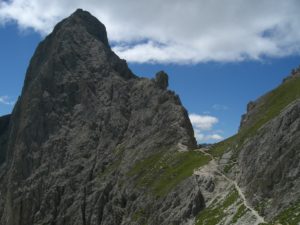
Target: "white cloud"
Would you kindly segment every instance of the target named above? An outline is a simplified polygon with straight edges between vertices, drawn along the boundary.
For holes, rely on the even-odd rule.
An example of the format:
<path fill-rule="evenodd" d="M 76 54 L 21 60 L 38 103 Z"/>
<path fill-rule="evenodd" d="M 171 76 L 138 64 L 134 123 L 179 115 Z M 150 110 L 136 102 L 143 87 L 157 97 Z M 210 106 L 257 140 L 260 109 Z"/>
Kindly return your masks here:
<path fill-rule="evenodd" d="M 195 137 L 197 139 L 198 143 L 209 142 L 214 142 L 222 140 L 223 138 L 222 136 L 218 134 L 221 130 L 212 130 L 213 126 L 219 122 L 218 118 L 211 116 L 206 115 L 190 114 L 189 117 L 194 129 Z"/>
<path fill-rule="evenodd" d="M 250 59 L 259 60 L 265 56 L 274 57 L 280 57 L 300 53 L 300 0 L 294 0 L 275 1 L 271 0 L 220 0 L 192 0 L 188 1 L 174 0 L 153 0 L 149 1 L 143 0 L 100 0 L 54 0 L 50 1 L 42 0 L 12 0 L 8 1 L 0 0 L 0 20 L 3 24 L 9 21 L 16 21 L 21 29 L 31 28 L 43 34 L 49 33 L 55 24 L 62 18 L 67 16 L 77 8 L 82 8 L 88 10 L 104 23 L 107 27 L 109 38 L 113 43 L 115 52 L 130 62 L 193 63 L 212 61 L 219 61 L 224 62 L 245 60 Z"/>
<path fill-rule="evenodd" d="M 223 139 L 224 138 L 220 135 L 218 134 L 214 134 L 206 136 L 207 138 L 207 140 L 214 140 L 219 141 Z"/>
<path fill-rule="evenodd" d="M 216 124 L 218 122 L 218 118 L 211 116 L 206 115 L 190 114 L 189 117 L 191 121 L 191 122 L 195 128 L 202 130 L 210 130 L 214 124 Z"/>
<path fill-rule="evenodd" d="M 10 105 L 14 105 L 15 103 L 13 100 L 12 102 L 8 96 L 0 96 L 0 102 L 1 104 Z"/>
<path fill-rule="evenodd" d="M 200 130 L 195 128 L 194 130 L 195 136 L 196 139 L 198 143 L 205 143 L 209 142 L 209 143 L 223 140 L 225 138 L 223 137 L 219 134 L 214 133 L 208 134 L 202 133 L 204 132 Z"/>

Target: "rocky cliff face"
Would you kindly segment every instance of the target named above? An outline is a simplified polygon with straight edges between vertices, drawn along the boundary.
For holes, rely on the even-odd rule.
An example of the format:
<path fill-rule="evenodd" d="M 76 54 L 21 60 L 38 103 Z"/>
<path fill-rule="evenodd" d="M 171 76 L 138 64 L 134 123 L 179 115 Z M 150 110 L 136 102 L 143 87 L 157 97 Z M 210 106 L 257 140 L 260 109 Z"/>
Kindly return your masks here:
<path fill-rule="evenodd" d="M 250 139 L 246 141 L 240 151 L 238 162 L 240 174 L 238 179 L 240 184 L 245 190 L 250 202 L 254 205 L 261 208 L 261 214 L 266 216 L 266 218 L 271 219 L 275 217 L 281 211 L 298 202 L 300 198 L 300 135 L 300 100 L 296 100 L 286 108 L 275 118 L 266 124 Z"/>
<path fill-rule="evenodd" d="M 2 225 L 54 224 L 58 225 L 77 224 L 89 225 L 96 224 L 114 225 L 121 224 L 140 224 L 144 222 L 150 224 L 180 224 L 196 215 L 204 205 L 201 193 L 198 187 L 192 184 L 194 180 L 180 178 L 177 185 L 164 184 L 172 191 L 152 195 L 153 190 L 140 182 L 140 177 L 153 175 L 145 172 L 142 163 L 156 156 L 156 162 L 164 163 L 171 159 L 176 163 L 180 162 L 179 153 L 188 156 L 189 152 L 178 153 L 196 147 L 192 128 L 186 110 L 182 107 L 179 97 L 167 89 L 169 77 L 163 72 L 159 72 L 153 80 L 138 77 L 131 72 L 126 63 L 112 52 L 109 45 L 104 25 L 86 11 L 79 10 L 57 25 L 49 36 L 40 43 L 30 63 L 21 95 L 11 116 L 0 118 L 0 220 Z"/>
<path fill-rule="evenodd" d="M 300 69 L 292 70 L 292 74 L 286 78 L 280 86 L 255 101 L 248 104 L 248 109 L 242 120 L 240 132 L 244 137 L 238 150 L 239 154 L 237 160 L 239 166 L 238 170 L 239 174 L 237 178 L 240 184 L 244 189 L 249 201 L 252 205 L 256 207 L 265 218 L 269 221 L 274 221 L 285 222 L 288 224 L 300 224 L 300 219 L 299 215 L 300 209 L 300 173 L 299 169 L 300 145 L 299 139 L 300 129 L 300 101 Z"/>

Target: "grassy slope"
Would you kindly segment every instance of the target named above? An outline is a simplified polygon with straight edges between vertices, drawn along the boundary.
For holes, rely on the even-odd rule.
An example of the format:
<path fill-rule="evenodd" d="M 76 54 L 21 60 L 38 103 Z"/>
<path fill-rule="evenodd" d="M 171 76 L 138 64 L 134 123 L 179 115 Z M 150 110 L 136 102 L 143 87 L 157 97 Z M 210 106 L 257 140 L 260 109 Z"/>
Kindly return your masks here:
<path fill-rule="evenodd" d="M 244 138 L 252 135 L 263 125 L 275 117 L 278 116 L 281 111 L 287 106 L 295 100 L 300 98 L 300 78 L 296 77 L 287 81 L 272 91 L 267 94 L 264 102 L 258 110 L 258 112 L 255 116 L 255 122 L 250 126 L 245 128 L 241 130 L 240 135 Z"/>
<path fill-rule="evenodd" d="M 128 174 L 130 176 L 135 176 L 136 182 L 138 186 L 150 188 L 155 195 L 159 197 L 163 196 L 169 192 L 173 188 L 186 178 L 190 177 L 195 169 L 200 167 L 206 164 L 210 161 L 209 157 L 199 152 L 190 151 L 188 152 L 162 152 L 158 154 L 153 155 L 150 157 L 137 163 Z"/>
<path fill-rule="evenodd" d="M 237 191 L 233 190 L 222 200 L 218 202 L 213 203 L 207 208 L 200 212 L 196 219 L 196 225 L 214 225 L 219 223 L 224 220 L 225 217 L 229 216 L 233 212 L 229 209 L 233 206 L 231 205 L 241 204 L 241 200 L 239 198 Z M 242 215 L 239 209 L 235 213 L 236 216 L 241 217 Z M 238 218 L 234 218 L 235 220 Z"/>
<path fill-rule="evenodd" d="M 288 225 L 299 225 L 300 223 L 300 201 L 297 201 L 299 202 L 295 204 L 281 212 L 274 220 L 275 221 L 269 224 L 275 225 L 277 224 Z"/>
<path fill-rule="evenodd" d="M 226 152 L 229 148 L 234 150 L 241 146 L 246 139 L 256 134 L 257 130 L 269 121 L 279 115 L 282 110 L 295 100 L 300 98 L 300 78 L 296 77 L 287 81 L 272 91 L 266 94 L 263 104 L 260 104 L 256 114 L 252 115 L 254 119 L 251 125 L 248 126 L 241 129 L 238 134 L 219 143 L 214 146 L 212 150 L 212 154 L 216 157 L 219 157 Z"/>

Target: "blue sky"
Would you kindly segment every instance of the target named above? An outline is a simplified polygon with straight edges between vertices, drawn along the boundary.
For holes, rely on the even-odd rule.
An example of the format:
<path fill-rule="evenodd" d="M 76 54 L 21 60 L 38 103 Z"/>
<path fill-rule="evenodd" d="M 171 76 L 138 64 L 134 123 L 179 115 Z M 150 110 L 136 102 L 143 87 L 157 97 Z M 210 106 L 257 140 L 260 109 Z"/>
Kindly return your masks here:
<path fill-rule="evenodd" d="M 219 15 L 223 21 L 229 20 L 228 24 L 220 24 L 228 29 L 218 31 L 207 28 L 205 24 L 192 23 L 186 28 L 184 23 L 181 31 L 172 28 L 167 19 L 156 10 L 158 22 L 170 26 L 167 30 L 165 26 L 157 28 L 157 24 L 153 27 L 147 16 L 140 14 L 138 19 L 132 16 L 126 21 L 129 25 L 125 29 L 122 25 L 122 12 L 113 20 L 111 16 L 120 6 L 104 1 L 106 11 L 97 17 L 106 25 L 109 37 L 117 53 L 128 61 L 130 67 L 135 74 L 152 78 L 158 70 L 165 70 L 169 75 L 170 88 L 178 94 L 191 117 L 199 142 L 215 142 L 232 135 L 237 131 L 241 116 L 245 111 L 247 102 L 255 99 L 280 84 L 292 69 L 300 65 L 299 15 L 292 12 L 298 1 L 287 1 L 289 4 L 260 12 L 255 5 L 247 5 L 246 0 L 243 6 L 237 4 L 237 12 Z M 0 68 L 0 115 L 10 113 L 17 98 L 20 94 L 29 61 L 38 43 L 52 28 L 55 23 L 73 11 L 77 6 L 66 8 L 66 12 L 59 11 L 61 2 L 68 3 L 68 0 L 54 1 L 49 6 L 49 14 L 40 12 L 43 5 L 39 5 L 41 1 L 32 0 L 28 5 L 26 0 L 0 1 Z M 240 15 L 241 26 L 231 27 L 232 19 Z M 249 17 L 256 15 L 256 20 L 261 14 L 266 19 L 257 20 L 254 24 L 249 24 Z M 220 21 L 211 21 L 210 17 L 198 18 L 194 16 L 193 20 L 208 19 L 212 25 L 219 26 Z M 242 12 L 244 7 L 253 8 L 252 14 L 243 16 Z M 272 7 L 272 1 L 263 1 L 261 6 Z M 149 25 L 147 29 L 135 28 L 142 26 L 135 21 L 142 21 L 145 26 Z M 243 39 L 245 31 L 243 27 L 246 23 L 247 32 L 252 29 L 252 33 L 247 33 L 247 38 Z M 128 16 L 132 12 L 124 6 L 124 16 Z M 92 11 L 100 4 L 95 1 L 90 1 L 93 7 Z M 196 31 L 198 26 L 209 35 L 202 36 L 202 32 Z M 216 5 L 211 4 L 206 7 L 216 10 Z M 155 10 L 155 0 L 153 5 L 145 5 Z M 75 1 L 80 7 L 83 1 Z M 285 14 L 292 15 L 287 21 Z M 132 32 L 139 33 L 135 37 Z M 215 38 L 215 34 L 223 38 Z M 225 9 L 231 12 L 232 8 Z M 173 17 L 171 12 L 168 17 Z M 288 25 L 289 30 L 283 25 Z M 282 7 L 286 7 L 283 13 Z M 203 41 L 206 45 L 200 45 Z M 97 11 L 92 13 L 97 15 Z M 170 33 L 169 37 L 166 32 Z"/>

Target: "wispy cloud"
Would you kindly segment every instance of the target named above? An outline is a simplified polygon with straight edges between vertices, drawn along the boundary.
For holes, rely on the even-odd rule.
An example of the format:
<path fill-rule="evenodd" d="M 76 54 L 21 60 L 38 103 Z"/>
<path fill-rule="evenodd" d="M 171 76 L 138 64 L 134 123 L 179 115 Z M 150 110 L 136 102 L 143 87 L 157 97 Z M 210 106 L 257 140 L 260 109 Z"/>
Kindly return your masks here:
<path fill-rule="evenodd" d="M 11 97 L 6 96 L 0 96 L 0 103 L 6 105 L 13 105 L 16 103 L 9 98 Z"/>
<path fill-rule="evenodd" d="M 214 125 L 218 123 L 218 118 L 211 116 L 207 115 L 191 114 L 190 113 L 189 117 L 194 129 L 195 136 L 198 142 L 198 143 L 209 142 L 214 142 L 222 140 L 224 138 L 219 134 L 221 130 L 213 130 Z"/>
<path fill-rule="evenodd" d="M 51 31 L 55 23 L 67 16 L 77 8 L 82 8 L 90 11 L 107 26 L 109 38 L 114 44 L 114 50 L 122 57 L 131 62 L 142 63 L 146 62 L 175 63 L 195 63 L 211 61 L 226 62 L 249 60 L 259 60 L 265 57 L 282 57 L 300 53 L 300 15 L 299 11 L 300 5 L 300 0 L 290 0 L 278 1 L 274 4 L 274 0 L 225 0 L 221 1 L 215 0 L 208 1 L 204 0 L 191 1 L 171 0 L 154 0 L 150 1 L 142 0 L 130 0 L 126 1 L 120 0 L 91 0 L 87 1 L 79 0 L 12 0 L 8 1 L 0 0 L 0 24 L 15 20 L 21 29 L 31 28 L 44 35 Z"/>

